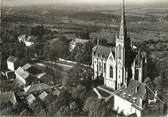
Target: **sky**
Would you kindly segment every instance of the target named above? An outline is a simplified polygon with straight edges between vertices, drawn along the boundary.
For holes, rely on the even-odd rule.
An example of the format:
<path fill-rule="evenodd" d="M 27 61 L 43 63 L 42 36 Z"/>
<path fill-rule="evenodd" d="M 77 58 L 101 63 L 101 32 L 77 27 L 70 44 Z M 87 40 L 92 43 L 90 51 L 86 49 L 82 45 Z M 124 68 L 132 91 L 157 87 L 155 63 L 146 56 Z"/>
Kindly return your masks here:
<path fill-rule="evenodd" d="M 119 4 L 123 1 L 121 0 L 2 0 L 2 4 L 17 4 L 15 5 L 19 4 L 17 5 L 22 4 Z M 149 3 L 168 3 L 168 0 L 125 0 L 127 4 L 128 3 L 144 4 Z"/>

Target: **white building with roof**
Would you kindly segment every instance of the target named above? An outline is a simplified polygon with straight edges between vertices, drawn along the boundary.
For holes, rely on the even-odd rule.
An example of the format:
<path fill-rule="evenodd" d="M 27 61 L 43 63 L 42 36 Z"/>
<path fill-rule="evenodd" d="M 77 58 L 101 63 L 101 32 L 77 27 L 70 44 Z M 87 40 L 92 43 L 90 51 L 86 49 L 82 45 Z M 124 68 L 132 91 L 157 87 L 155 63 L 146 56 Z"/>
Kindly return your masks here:
<path fill-rule="evenodd" d="M 26 85 L 26 78 L 27 80 L 29 76 L 30 78 L 30 73 L 29 73 L 22 68 L 20 67 L 15 71 L 16 77 L 16 79 L 20 81 L 23 85 Z"/>
<path fill-rule="evenodd" d="M 48 95 L 48 93 L 44 91 L 44 92 L 39 95 L 39 98 L 43 101 Z"/>
<path fill-rule="evenodd" d="M 24 35 L 20 35 L 18 38 L 19 42 L 23 42 L 27 47 L 32 47 L 30 46 L 34 45 L 37 38 L 38 37 Z"/>
<path fill-rule="evenodd" d="M 138 117 L 142 117 L 143 105 L 143 101 L 145 100 L 146 90 L 145 84 L 143 84 L 143 81 L 146 76 L 147 58 L 146 52 L 142 52 L 131 43 L 131 41 L 130 37 L 127 32 L 127 28 L 125 14 L 125 6 L 123 2 L 121 21 L 119 34 L 116 35 L 115 44 L 115 46 L 103 46 L 99 44 L 99 40 L 96 42 L 98 42 L 96 46 L 92 49 L 92 67 L 94 71 L 94 79 L 95 79 L 100 76 L 104 79 L 104 84 L 100 89 L 110 94 L 109 98 L 113 98 L 114 103 L 113 108 L 113 110 L 117 111 L 118 113 L 122 113 L 126 116 L 131 115 L 135 113 Z M 99 97 L 104 97 L 107 102 L 108 98 L 106 98 L 100 94 L 99 90 L 96 90 L 97 93 Z"/>
<path fill-rule="evenodd" d="M 29 106 L 35 101 L 36 97 L 32 94 L 28 95 L 26 98 L 27 102 L 29 105 Z"/>
<path fill-rule="evenodd" d="M 9 70 L 14 71 L 19 67 L 19 63 L 18 58 L 14 57 L 15 56 L 10 56 L 7 60 L 7 66 Z"/>
<path fill-rule="evenodd" d="M 76 39 L 72 39 L 72 41 L 70 43 L 70 48 L 69 46 L 70 49 L 68 50 L 72 51 L 77 45 L 78 44 L 84 44 L 90 40 L 86 39 L 74 38 Z"/>
<path fill-rule="evenodd" d="M 143 81 L 143 80 L 146 76 L 147 56 L 145 52 L 142 52 L 136 48 L 135 47 L 132 43 L 130 38 L 128 34 L 127 33 L 127 28 L 125 14 L 125 6 L 123 5 L 121 20 L 120 29 L 119 34 L 116 35 L 115 46 L 104 46 L 99 44 L 99 40 L 98 42 L 92 50 L 92 67 L 94 71 L 94 78 L 101 76 L 104 78 L 104 82 L 105 86 L 112 88 L 114 90 L 118 89 L 119 88 L 124 85 L 124 86 L 128 86 L 130 79 L 134 79 L 139 81 Z"/>

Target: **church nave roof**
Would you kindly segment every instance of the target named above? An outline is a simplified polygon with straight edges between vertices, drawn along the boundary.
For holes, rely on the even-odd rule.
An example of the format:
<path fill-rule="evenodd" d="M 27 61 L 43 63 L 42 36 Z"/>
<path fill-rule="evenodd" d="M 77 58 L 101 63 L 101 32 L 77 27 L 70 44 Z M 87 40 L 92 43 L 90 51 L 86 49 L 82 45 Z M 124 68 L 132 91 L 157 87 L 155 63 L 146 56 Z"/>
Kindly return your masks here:
<path fill-rule="evenodd" d="M 94 55 L 97 56 L 101 56 L 106 58 L 107 59 L 110 53 L 111 52 L 112 52 L 114 57 L 115 53 L 114 55 L 115 51 L 115 48 L 113 47 L 105 46 L 99 45 L 95 47 L 93 51 L 94 51 Z"/>

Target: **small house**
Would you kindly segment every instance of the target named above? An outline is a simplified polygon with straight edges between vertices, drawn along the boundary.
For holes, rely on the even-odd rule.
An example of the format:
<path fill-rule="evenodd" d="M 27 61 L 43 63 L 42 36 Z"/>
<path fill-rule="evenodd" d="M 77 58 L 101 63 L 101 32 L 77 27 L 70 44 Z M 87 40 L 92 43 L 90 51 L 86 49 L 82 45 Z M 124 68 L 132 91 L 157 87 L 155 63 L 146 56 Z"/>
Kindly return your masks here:
<path fill-rule="evenodd" d="M 7 66 L 9 70 L 14 71 L 19 67 L 19 63 L 18 58 L 14 57 L 15 56 L 10 56 L 7 60 Z"/>
<path fill-rule="evenodd" d="M 83 44 L 89 41 L 90 40 L 86 39 L 74 38 L 76 39 L 72 39 L 72 41 L 70 43 L 70 49 L 68 50 L 72 51 L 77 45 L 78 44 Z"/>
<path fill-rule="evenodd" d="M 45 91 L 39 95 L 39 98 L 43 101 L 48 95 L 48 93 L 46 93 Z"/>
<path fill-rule="evenodd" d="M 33 100 L 34 102 L 36 98 L 33 94 L 29 94 L 31 95 L 28 95 L 26 99 L 29 106 L 33 103 Z"/>

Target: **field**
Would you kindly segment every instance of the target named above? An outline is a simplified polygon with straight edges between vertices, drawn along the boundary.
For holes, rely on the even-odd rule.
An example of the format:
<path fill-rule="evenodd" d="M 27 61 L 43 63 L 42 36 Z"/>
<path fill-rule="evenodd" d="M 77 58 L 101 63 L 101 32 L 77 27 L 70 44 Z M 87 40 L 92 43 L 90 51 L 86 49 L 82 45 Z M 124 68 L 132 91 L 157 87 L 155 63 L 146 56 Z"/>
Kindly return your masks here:
<path fill-rule="evenodd" d="M 90 34 L 95 27 L 100 30 L 106 28 L 110 31 L 114 33 L 114 37 L 119 30 L 120 18 L 121 11 L 120 6 L 63 6 L 55 6 L 53 5 L 49 6 L 45 5 L 43 6 L 24 6 L 2 7 L 2 25 L 5 29 L 5 27 L 24 25 L 30 27 L 38 24 L 42 24 L 46 27 L 53 29 L 60 30 L 61 27 L 64 30 L 70 30 L 74 32 L 89 31 Z M 168 32 L 167 34 L 168 28 L 168 10 L 166 5 L 146 6 L 129 6 L 129 4 L 126 8 L 126 16 L 128 28 L 129 33 L 133 42 L 136 43 L 151 42 L 151 44 L 149 43 L 146 45 L 153 51 L 151 52 L 155 54 L 164 51 L 168 51 Z M 159 54 L 155 55 L 156 57 Z"/>

